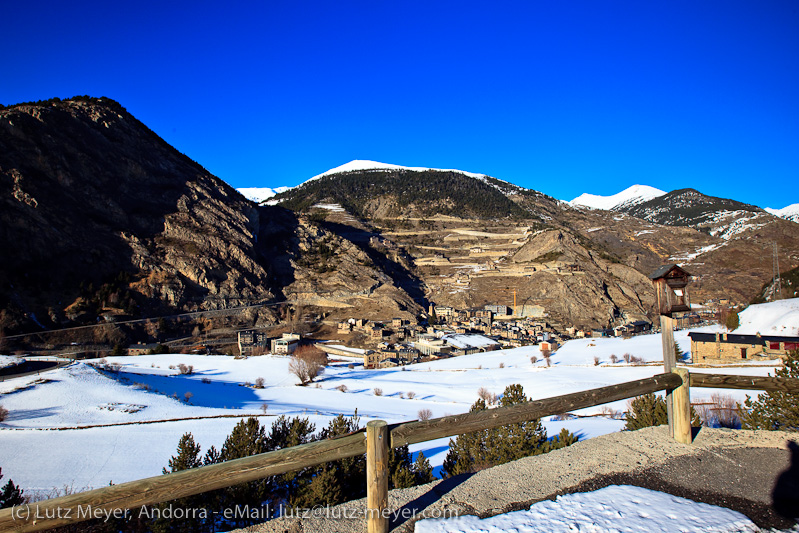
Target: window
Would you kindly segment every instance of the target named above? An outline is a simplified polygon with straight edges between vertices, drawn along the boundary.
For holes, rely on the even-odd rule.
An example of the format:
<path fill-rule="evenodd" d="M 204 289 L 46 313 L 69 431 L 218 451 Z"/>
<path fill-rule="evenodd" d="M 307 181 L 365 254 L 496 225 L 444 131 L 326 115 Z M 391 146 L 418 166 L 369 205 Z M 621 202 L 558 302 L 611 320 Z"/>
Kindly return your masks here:
<path fill-rule="evenodd" d="M 741 348 L 741 357 L 742 359 L 746 359 L 747 353 L 747 349 L 745 348 Z"/>

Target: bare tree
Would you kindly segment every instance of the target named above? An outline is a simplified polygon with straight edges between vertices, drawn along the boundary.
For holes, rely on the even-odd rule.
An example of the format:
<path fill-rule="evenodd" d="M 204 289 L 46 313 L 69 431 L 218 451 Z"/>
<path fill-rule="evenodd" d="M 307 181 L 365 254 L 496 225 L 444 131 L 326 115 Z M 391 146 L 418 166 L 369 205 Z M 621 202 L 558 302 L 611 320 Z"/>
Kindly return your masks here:
<path fill-rule="evenodd" d="M 309 345 L 297 347 L 289 363 L 289 372 L 293 374 L 300 379 L 300 384 L 304 386 L 312 381 L 324 372 L 324 368 L 327 363 L 327 354 L 319 349 Z"/>
<path fill-rule="evenodd" d="M 418 411 L 418 419 L 421 421 L 429 420 L 432 416 L 432 411 L 429 409 L 422 409 Z"/>
<path fill-rule="evenodd" d="M 265 385 L 265 381 L 263 377 L 258 377 L 255 381 L 255 388 L 259 389 L 263 389 Z"/>
<path fill-rule="evenodd" d="M 382 396 L 383 394 L 383 390 L 380 388 L 379 387 L 375 387 L 373 390 L 374 395 L 377 396 Z"/>

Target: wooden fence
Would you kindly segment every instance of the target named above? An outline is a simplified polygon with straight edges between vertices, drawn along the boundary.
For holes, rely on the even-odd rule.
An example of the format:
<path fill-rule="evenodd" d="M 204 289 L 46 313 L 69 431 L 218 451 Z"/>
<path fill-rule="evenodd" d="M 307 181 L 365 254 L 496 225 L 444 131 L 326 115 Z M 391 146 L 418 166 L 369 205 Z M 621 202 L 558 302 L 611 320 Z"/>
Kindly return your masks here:
<path fill-rule="evenodd" d="M 672 435 L 683 442 L 691 442 L 689 386 L 698 387 L 786 391 L 799 393 L 799 379 L 691 373 L 681 368 L 672 371 L 643 379 L 510 406 L 422 421 L 416 421 L 390 426 L 383 421 L 370 421 L 365 430 L 338 438 L 315 442 L 216 464 L 120 484 L 7 509 L 0 510 L 0 531 L 32 532 L 75 523 L 112 513 L 152 505 L 357 455 L 367 454 L 367 528 L 370 533 L 388 532 L 388 517 L 384 512 L 388 499 L 388 455 L 391 448 L 554 415 L 665 390 L 673 399 L 674 404 L 669 422 Z"/>

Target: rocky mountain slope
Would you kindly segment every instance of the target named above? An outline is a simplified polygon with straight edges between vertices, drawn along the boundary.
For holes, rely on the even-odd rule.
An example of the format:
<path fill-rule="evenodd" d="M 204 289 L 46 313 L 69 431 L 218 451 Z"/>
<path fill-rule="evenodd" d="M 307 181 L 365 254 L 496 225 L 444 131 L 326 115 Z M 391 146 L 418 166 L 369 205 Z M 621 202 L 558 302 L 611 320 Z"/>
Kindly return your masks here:
<path fill-rule="evenodd" d="M 646 275 L 664 262 L 680 262 L 697 276 L 695 298 L 727 297 L 748 302 L 771 276 L 771 246 L 780 244 L 780 264 L 789 269 L 799 265 L 799 225 L 737 202 L 706 197 L 693 190 L 677 191 L 643 202 L 624 202 L 618 211 L 576 208 L 541 193 L 484 175 L 460 171 L 402 167 L 360 161 L 338 167 L 274 197 L 269 205 L 258 206 L 167 144 L 112 100 L 84 97 L 0 108 L 0 248 L 8 259 L 0 265 L 0 328 L 7 330 L 87 323 L 109 315 L 151 316 L 164 311 L 226 308 L 274 300 L 348 316 L 381 319 L 416 316 L 431 302 L 463 308 L 501 302 L 535 316 L 548 315 L 551 321 L 583 326 L 610 325 L 651 315 L 653 292 Z M 718 227 L 719 211 L 731 213 Z"/>
<path fill-rule="evenodd" d="M 13 106 L 0 110 L 0 245 L 4 260 L 0 266 L 0 328 L 11 331 L 94 322 L 98 316 L 146 316 L 166 312 L 235 307 L 300 294 L 323 298 L 328 294 L 386 292 L 389 309 L 414 305 L 405 291 L 394 286 L 392 278 L 377 267 L 366 266 L 374 261 L 363 251 L 282 208 L 259 207 L 170 146 L 111 99 L 82 97 Z M 320 272 L 320 264 L 308 258 L 325 243 L 336 250 L 335 272 Z"/>
<path fill-rule="evenodd" d="M 512 305 L 514 291 L 518 305 L 541 305 L 554 320 L 585 325 L 609 324 L 650 314 L 652 291 L 646 275 L 665 262 L 679 262 L 696 275 L 695 296 L 697 300 L 723 297 L 747 303 L 771 274 L 771 246 L 778 241 L 781 264 L 799 264 L 799 226 L 772 216 L 758 208 L 729 200 L 712 198 L 692 190 L 660 194 L 628 194 L 613 204 L 615 211 L 570 205 L 540 193 L 480 174 L 422 168 L 371 165 L 366 169 L 357 161 L 326 172 L 274 199 L 284 206 L 325 218 L 332 207 L 357 219 L 410 253 L 429 300 L 460 307 L 497 303 Z M 472 189 L 492 199 L 478 210 L 473 207 L 479 199 L 460 191 Z M 508 209 L 497 193 L 514 203 L 519 209 Z M 402 191 L 423 191 L 425 196 L 409 194 Z M 450 206 L 443 214 L 440 205 Z"/>

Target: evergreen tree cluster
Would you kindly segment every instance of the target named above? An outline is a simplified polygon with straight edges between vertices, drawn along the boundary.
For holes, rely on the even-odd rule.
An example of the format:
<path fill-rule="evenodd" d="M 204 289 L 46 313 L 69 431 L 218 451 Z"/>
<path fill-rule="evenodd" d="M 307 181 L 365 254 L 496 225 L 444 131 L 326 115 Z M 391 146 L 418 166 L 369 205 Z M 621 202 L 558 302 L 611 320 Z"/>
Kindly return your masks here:
<path fill-rule="evenodd" d="M 759 429 L 770 430 L 799 431 L 799 393 L 784 391 L 770 391 L 759 395 L 755 401 L 747 395 L 743 406 L 738 405 L 738 411 L 743 429 Z M 775 372 L 775 377 L 799 379 L 799 349 L 789 353 L 784 362 L 784 366 Z"/>
<path fill-rule="evenodd" d="M 320 201 L 338 203 L 357 216 L 364 218 L 368 215 L 367 211 L 376 198 L 389 198 L 394 202 L 398 211 L 395 215 L 405 212 L 409 206 L 414 205 L 422 216 L 437 214 L 481 218 L 530 218 L 532 215 L 517 205 L 496 188 L 483 181 L 454 172 L 430 170 L 426 171 L 359 171 L 323 177 L 306 183 L 295 190 L 285 192 L 277 197 L 283 206 L 296 211 L 304 211 Z"/>
<path fill-rule="evenodd" d="M 334 505 L 366 496 L 366 456 L 355 456 L 222 489 L 162 504 L 154 508 L 152 530 L 156 533 L 174 533 L 215 531 L 220 525 L 241 528 L 277 515 L 281 509 L 303 509 L 321 505 Z M 231 460 L 349 434 L 359 429 L 359 418 L 339 415 L 316 435 L 314 425 L 306 418 L 281 416 L 274 421 L 269 432 L 253 417 L 239 421 L 218 452 L 213 446 L 203 456 L 191 433 L 184 434 L 179 441 L 176 455 L 170 459 L 164 474 Z M 433 481 L 432 468 L 421 452 L 413 463 L 408 448 L 404 446 L 391 451 L 389 463 L 389 488 L 405 488 Z M 202 511 L 193 517 L 176 519 L 168 516 L 160 519 L 158 510 L 169 506 Z M 239 513 L 229 513 L 232 519 L 225 519 L 224 510 L 238 509 Z"/>
<path fill-rule="evenodd" d="M 476 431 L 458 436 L 454 441 L 450 440 L 450 448 L 443 465 L 444 472 L 449 476 L 474 472 L 521 458 L 541 454 L 576 443 L 578 438 L 565 429 L 556 437 L 549 439 L 545 429 L 538 418 L 530 421 L 507 425 L 492 429 Z M 515 384 L 507 387 L 502 395 L 499 403 L 500 407 L 522 404 L 528 401 L 521 385 Z M 469 412 L 478 412 L 489 408 L 483 399 L 478 399 Z"/>

